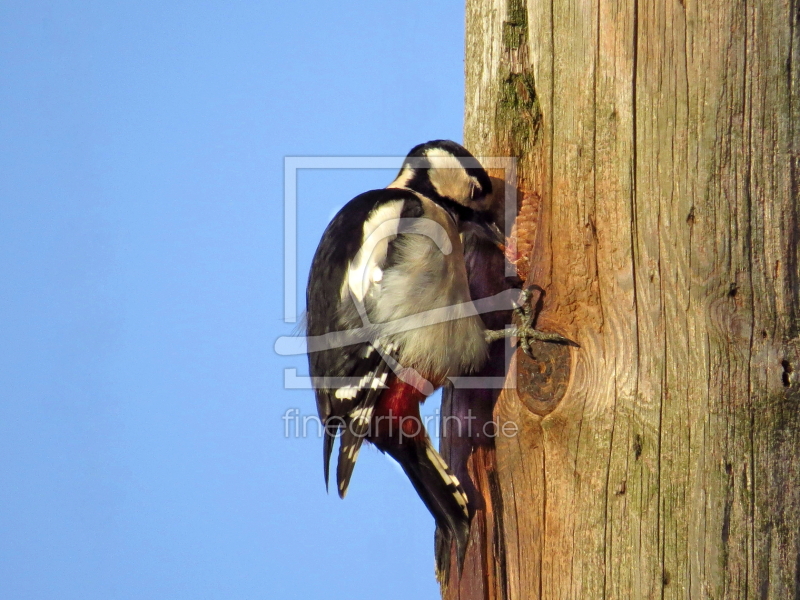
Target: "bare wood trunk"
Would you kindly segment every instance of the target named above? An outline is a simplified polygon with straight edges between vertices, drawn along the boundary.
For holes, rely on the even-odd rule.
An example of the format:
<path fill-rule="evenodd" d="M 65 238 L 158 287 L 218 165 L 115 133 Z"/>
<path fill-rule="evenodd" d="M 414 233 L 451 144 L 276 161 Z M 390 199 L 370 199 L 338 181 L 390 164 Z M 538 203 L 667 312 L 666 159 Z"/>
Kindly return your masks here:
<path fill-rule="evenodd" d="M 537 328 L 562 333 L 582 345 L 559 356 L 539 344 L 536 359 L 561 365 L 532 381 L 538 363 L 520 359 L 520 389 L 502 394 L 494 407 L 495 419 L 519 424 L 518 436 L 502 437 L 470 458 L 471 475 L 487 504 L 478 517 L 461 581 L 453 571 L 443 588 L 444 598 L 582 599 L 599 598 L 800 598 L 800 270 L 798 263 L 800 184 L 800 3 L 796 0 L 767 2 L 671 0 L 659 2 L 579 0 L 468 0 L 465 145 L 477 156 L 518 156 L 520 212 L 517 222 L 521 275 L 546 291 Z"/>

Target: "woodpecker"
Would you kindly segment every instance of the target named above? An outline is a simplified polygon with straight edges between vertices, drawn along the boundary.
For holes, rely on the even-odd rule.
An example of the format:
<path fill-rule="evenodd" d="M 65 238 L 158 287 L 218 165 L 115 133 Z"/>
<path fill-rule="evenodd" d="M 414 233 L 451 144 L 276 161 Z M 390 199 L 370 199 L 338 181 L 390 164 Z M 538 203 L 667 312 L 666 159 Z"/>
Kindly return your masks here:
<path fill-rule="evenodd" d="M 454 538 L 458 555 L 463 558 L 469 534 L 470 506 L 461 484 L 434 447 L 422 423 L 419 404 L 450 377 L 478 370 L 487 358 L 487 344 L 511 334 L 527 339 L 565 340 L 556 334 L 543 334 L 532 328 L 529 307 L 522 327 L 489 332 L 471 306 L 461 235 L 469 230 L 499 244 L 505 242 L 487 206 L 492 189 L 491 179 L 481 165 L 463 146 L 448 140 L 434 140 L 412 148 L 395 179 L 386 188 L 364 192 L 348 202 L 327 226 L 315 254 L 308 279 L 306 324 L 309 343 L 309 361 L 319 415 L 324 425 L 323 458 L 326 487 L 335 437 L 340 437 L 336 480 L 339 497 L 345 497 L 361 444 L 365 439 L 399 463 L 440 528 Z M 310 339 L 330 342 L 311 349 Z"/>

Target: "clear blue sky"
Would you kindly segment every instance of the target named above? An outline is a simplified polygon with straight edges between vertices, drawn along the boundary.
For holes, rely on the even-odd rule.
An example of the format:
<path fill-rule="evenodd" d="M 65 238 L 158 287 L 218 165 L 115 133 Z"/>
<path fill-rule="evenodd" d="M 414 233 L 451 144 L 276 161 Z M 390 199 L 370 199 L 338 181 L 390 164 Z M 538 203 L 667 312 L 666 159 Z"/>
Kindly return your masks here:
<path fill-rule="evenodd" d="M 0 3 L 0 597 L 6 600 L 153 598 L 300 599 L 437 598 L 432 549 L 433 521 L 399 470 L 374 449 L 363 451 L 345 502 L 323 490 L 320 439 L 285 439 L 282 415 L 291 407 L 313 414 L 312 392 L 283 390 L 283 368 L 295 366 L 306 373 L 305 358 L 277 357 L 272 345 L 294 327 L 283 322 L 283 158 L 288 155 L 397 155 L 430 138 L 461 139 L 463 103 L 463 7 L 461 2 L 120 2 L 112 1 L 40 2 Z M 299 278 L 305 280 L 311 255 L 329 216 L 352 195 L 388 182 L 391 172 L 307 171 L 299 178 Z"/>

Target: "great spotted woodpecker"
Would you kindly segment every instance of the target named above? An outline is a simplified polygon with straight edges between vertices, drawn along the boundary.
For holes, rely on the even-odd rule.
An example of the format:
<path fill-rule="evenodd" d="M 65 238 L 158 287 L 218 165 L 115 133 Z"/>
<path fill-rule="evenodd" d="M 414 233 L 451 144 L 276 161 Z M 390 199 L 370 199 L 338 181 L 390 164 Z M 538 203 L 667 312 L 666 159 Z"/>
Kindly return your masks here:
<path fill-rule="evenodd" d="M 465 148 L 451 141 L 437 140 L 413 147 L 394 181 L 387 188 L 369 191 L 352 199 L 335 216 L 324 233 L 313 260 L 307 288 L 307 333 L 310 339 L 329 341 L 309 352 L 310 373 L 313 379 L 319 415 L 324 425 L 324 475 L 327 486 L 330 458 L 336 436 L 341 437 L 336 477 L 339 496 L 344 498 L 361 444 L 366 439 L 399 463 L 441 529 L 454 537 L 459 556 L 463 556 L 469 533 L 470 507 L 461 484 L 432 444 L 420 418 L 419 404 L 450 377 L 477 370 L 487 358 L 487 343 L 511 335 L 562 342 L 560 335 L 539 333 L 530 326 L 530 319 L 521 327 L 488 332 L 471 304 L 461 237 L 467 229 L 500 243 L 504 241 L 485 205 L 493 187 L 485 170 Z"/>

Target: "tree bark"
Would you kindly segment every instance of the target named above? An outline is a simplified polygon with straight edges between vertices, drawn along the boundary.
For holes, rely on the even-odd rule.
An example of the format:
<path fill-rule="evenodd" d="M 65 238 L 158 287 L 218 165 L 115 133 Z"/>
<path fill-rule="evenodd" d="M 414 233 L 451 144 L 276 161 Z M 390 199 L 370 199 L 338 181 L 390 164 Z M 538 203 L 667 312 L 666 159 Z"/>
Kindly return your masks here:
<path fill-rule="evenodd" d="M 516 422 L 520 432 L 476 449 L 463 466 L 481 499 L 463 572 L 443 573 L 443 597 L 495 599 L 688 598 L 800 598 L 800 223 L 800 0 L 772 1 L 467 0 L 465 145 L 477 156 L 518 156 L 517 266 L 524 280 L 545 290 L 536 327 L 563 334 L 581 344 L 579 349 L 535 344 L 535 361 L 516 355 L 519 387 L 503 392 L 493 406 L 495 420 Z"/>

